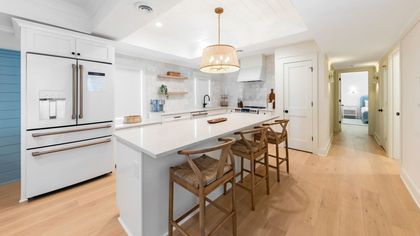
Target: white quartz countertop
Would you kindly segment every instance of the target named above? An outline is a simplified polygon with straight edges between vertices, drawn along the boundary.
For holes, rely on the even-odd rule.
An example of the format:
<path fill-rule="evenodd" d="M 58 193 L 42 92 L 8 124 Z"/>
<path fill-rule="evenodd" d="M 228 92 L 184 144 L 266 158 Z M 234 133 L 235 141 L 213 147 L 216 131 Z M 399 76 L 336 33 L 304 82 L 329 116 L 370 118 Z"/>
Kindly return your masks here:
<path fill-rule="evenodd" d="M 135 127 L 127 129 L 117 130 L 113 133 L 117 140 L 130 146 L 140 152 L 144 152 L 154 158 L 160 158 L 175 153 L 180 150 L 188 148 L 229 134 L 231 136 L 233 132 L 252 127 L 258 124 L 274 119 L 278 118 L 278 116 L 270 115 L 261 115 L 242 113 L 229 113 L 210 117 L 206 117 L 190 120 L 183 120 L 139 127 Z M 219 117 L 224 117 L 229 120 L 216 124 L 208 124 L 207 120 Z"/>

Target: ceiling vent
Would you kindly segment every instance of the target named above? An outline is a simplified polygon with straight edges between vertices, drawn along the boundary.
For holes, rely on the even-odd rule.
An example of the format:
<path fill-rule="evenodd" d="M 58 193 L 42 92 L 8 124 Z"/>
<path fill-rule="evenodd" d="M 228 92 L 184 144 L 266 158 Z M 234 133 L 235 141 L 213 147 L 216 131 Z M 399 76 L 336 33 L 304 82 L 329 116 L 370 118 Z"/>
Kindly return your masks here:
<path fill-rule="evenodd" d="M 136 2 L 135 7 L 136 5 L 137 10 L 138 10 L 143 13 L 150 14 L 153 12 L 153 8 L 152 7 L 148 5 L 143 2 Z"/>

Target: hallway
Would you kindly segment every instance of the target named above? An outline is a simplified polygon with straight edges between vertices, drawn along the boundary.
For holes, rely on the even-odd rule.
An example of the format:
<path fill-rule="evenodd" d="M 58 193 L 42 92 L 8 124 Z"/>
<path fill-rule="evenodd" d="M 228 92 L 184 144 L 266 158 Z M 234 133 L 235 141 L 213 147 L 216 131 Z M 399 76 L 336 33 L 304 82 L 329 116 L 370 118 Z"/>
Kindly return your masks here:
<path fill-rule="evenodd" d="M 399 164 L 395 161 L 387 158 L 382 148 L 378 146 L 373 138 L 368 135 L 366 126 L 351 126 L 343 125 L 343 132 L 336 135 L 332 148 L 328 157 L 318 157 L 307 153 L 292 151 L 291 156 L 291 175 L 283 174 L 280 185 L 275 181 L 274 172 L 270 182 L 272 187 L 270 196 L 265 195 L 264 186 L 259 186 L 255 213 L 250 211 L 249 194 L 238 188 L 238 235 L 323 235 L 364 235 L 368 236 L 401 235 L 420 235 L 420 212 L 404 185 L 399 176 Z M 220 217 L 220 213 L 210 207 L 207 213 L 209 222 L 215 216 Z M 226 198 L 218 200 L 228 205 L 230 199 L 228 195 Z M 230 228 L 226 228 L 223 235 L 230 235 Z M 189 222 L 195 230 L 196 219 Z"/>
<path fill-rule="evenodd" d="M 238 208 L 238 235 L 272 236 L 292 235 L 296 236 L 319 235 L 364 235 L 368 236 L 401 235 L 407 236 L 420 235 L 420 212 L 399 177 L 398 163 L 385 157 L 383 151 L 367 133 L 366 127 L 358 126 L 343 126 L 343 132 L 336 136 L 329 157 L 319 157 L 303 152 L 291 151 L 291 172 L 289 176 L 283 173 L 280 185 L 275 180 L 275 173 L 271 172 L 271 195 L 265 195 L 264 186 L 260 185 L 257 191 L 257 203 L 255 212 L 251 212 L 248 192 L 238 188 L 237 196 Z M 18 204 L 19 184 L 13 184 L 0 187 L 0 232 L 5 235 L 125 235 L 117 220 L 118 212 L 115 206 L 115 175 L 110 175 L 87 183 L 32 200 L 28 203 Z M 207 211 L 208 226 L 211 227 L 220 214 L 216 209 L 209 207 Z M 196 217 L 185 224 L 191 233 L 196 231 Z M 216 235 L 230 235 L 230 225 L 220 229 Z M 230 193 L 225 197 L 219 198 L 218 202 L 229 205 Z"/>

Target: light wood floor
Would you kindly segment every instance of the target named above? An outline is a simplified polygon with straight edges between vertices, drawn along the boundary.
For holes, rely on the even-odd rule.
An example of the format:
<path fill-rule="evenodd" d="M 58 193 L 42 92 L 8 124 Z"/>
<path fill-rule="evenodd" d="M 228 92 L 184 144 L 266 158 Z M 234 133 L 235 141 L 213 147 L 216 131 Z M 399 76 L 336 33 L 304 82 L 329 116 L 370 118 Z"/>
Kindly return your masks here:
<path fill-rule="evenodd" d="M 420 212 L 399 177 L 398 163 L 385 157 L 383 152 L 367 134 L 367 128 L 359 126 L 343 126 L 343 133 L 336 136 L 329 157 L 317 157 L 313 155 L 295 151 L 291 151 L 291 175 L 282 174 L 281 184 L 276 183 L 273 171 L 271 181 L 271 195 L 265 195 L 264 185 L 258 190 L 256 212 L 251 212 L 248 194 L 239 188 L 237 193 L 238 209 L 238 235 L 299 235 L 409 235 L 420 235 Z M 110 175 L 91 182 L 33 200 L 28 203 L 18 204 L 19 188 L 18 184 L 12 184 L 0 187 L 0 235 L 125 235 L 117 220 L 118 212 L 115 205 L 115 193 L 114 176 Z M 207 211 L 208 225 L 211 226 L 219 215 L 216 209 L 209 207 Z M 185 224 L 191 233 L 196 232 L 196 217 Z M 230 224 L 220 229 L 217 235 L 230 235 Z M 228 206 L 229 194 L 217 201 Z"/>

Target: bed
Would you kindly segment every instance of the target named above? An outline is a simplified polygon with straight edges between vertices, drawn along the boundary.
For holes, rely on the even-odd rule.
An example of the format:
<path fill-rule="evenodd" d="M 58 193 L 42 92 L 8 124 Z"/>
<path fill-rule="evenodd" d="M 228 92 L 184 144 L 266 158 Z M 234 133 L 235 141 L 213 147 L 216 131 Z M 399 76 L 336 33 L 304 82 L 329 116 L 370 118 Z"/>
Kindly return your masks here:
<path fill-rule="evenodd" d="M 368 122 L 368 96 L 361 96 L 360 99 L 360 110 L 361 114 L 360 118 L 364 124 L 367 124 Z"/>

